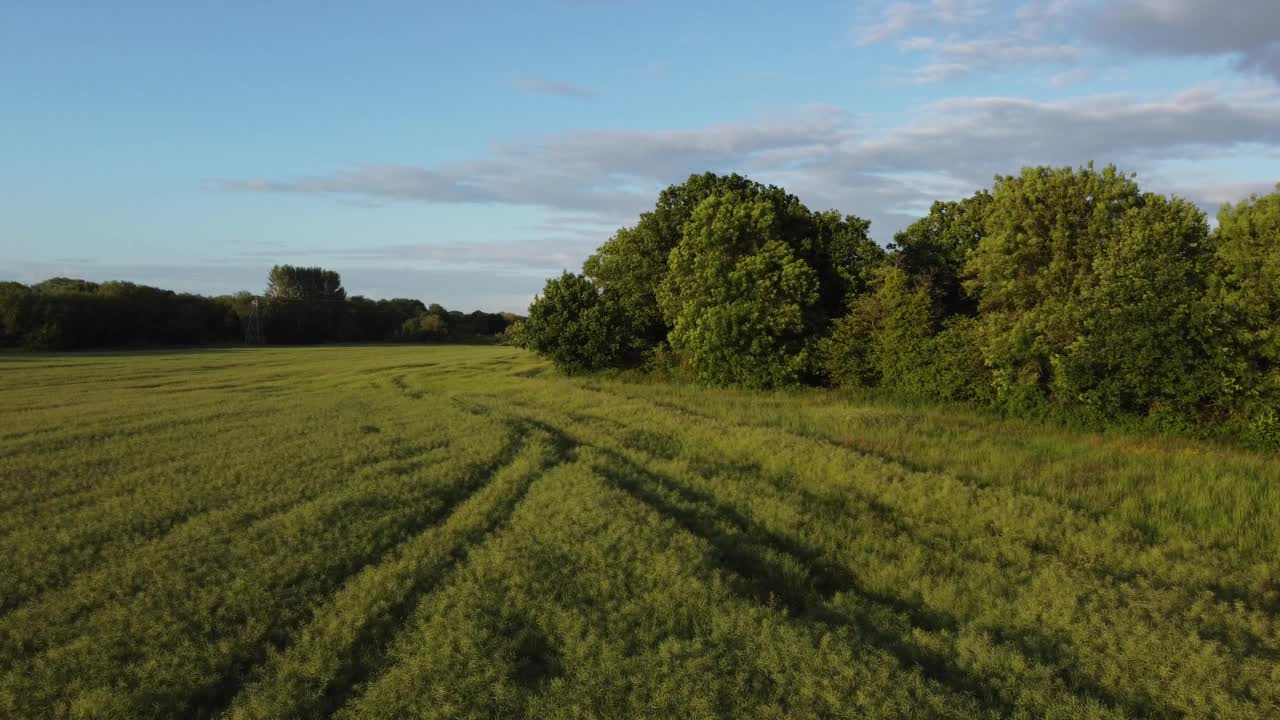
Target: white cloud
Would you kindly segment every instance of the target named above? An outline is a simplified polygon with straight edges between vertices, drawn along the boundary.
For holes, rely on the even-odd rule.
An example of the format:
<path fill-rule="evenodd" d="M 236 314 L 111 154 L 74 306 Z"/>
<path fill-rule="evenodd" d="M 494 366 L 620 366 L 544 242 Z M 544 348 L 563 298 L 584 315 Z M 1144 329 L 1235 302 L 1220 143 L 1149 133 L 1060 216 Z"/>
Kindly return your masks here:
<path fill-rule="evenodd" d="M 600 223 L 628 224 L 651 205 L 658 189 L 704 170 L 745 172 L 760 180 L 782 184 L 816 208 L 833 207 L 872 218 L 881 240 L 943 191 L 955 197 L 988 185 L 995 174 L 1016 172 L 1022 165 L 1115 162 L 1140 173 L 1171 160 L 1220 157 L 1240 152 L 1242 148 L 1280 148 L 1280 95 L 1271 92 L 1226 96 L 1207 88 L 1197 88 L 1155 101 L 1126 95 L 1091 96 L 1053 102 L 998 97 L 956 98 L 921 107 L 916 123 L 874 134 L 861 132 L 851 114 L 825 107 L 803 108 L 788 116 L 695 128 L 643 131 L 608 130 L 568 133 L 497 145 L 487 157 L 430 167 L 370 166 L 311 178 L 230 180 L 223 187 L 241 191 L 307 193 L 409 201 L 493 203 L 532 206 L 587 216 Z M 583 239 L 583 247 L 592 246 L 607 235 L 598 228 Z M 492 247 L 483 251 L 499 255 L 511 248 Z"/>

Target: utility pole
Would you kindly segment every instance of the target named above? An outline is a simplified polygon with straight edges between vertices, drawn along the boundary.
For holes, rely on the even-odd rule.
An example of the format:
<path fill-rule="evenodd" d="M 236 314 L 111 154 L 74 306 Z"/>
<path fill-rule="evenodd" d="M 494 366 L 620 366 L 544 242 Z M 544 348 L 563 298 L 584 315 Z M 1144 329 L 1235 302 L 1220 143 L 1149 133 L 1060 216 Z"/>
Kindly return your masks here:
<path fill-rule="evenodd" d="M 259 345 L 264 344 L 265 340 L 263 331 L 259 299 L 255 297 L 251 302 L 251 311 L 246 326 L 245 343 L 252 345 Z"/>

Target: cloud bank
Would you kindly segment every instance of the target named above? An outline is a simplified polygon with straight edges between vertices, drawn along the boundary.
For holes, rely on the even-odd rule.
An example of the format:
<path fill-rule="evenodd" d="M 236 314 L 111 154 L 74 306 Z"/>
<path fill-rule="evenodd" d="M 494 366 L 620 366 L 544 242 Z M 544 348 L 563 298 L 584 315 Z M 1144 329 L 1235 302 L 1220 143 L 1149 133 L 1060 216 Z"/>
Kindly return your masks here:
<path fill-rule="evenodd" d="M 220 183 L 226 191 L 295 193 L 377 200 L 523 205 L 586 215 L 602 223 L 627 224 L 651 205 L 657 189 L 705 170 L 744 172 L 761 181 L 783 184 L 815 208 L 831 207 L 872 218 L 882 240 L 938 197 L 963 195 L 989 185 L 995 174 L 1015 172 L 1024 165 L 1063 165 L 1095 160 L 1147 175 L 1169 161 L 1277 153 L 1280 148 L 1280 94 L 1224 95 L 1210 88 L 1197 88 L 1163 98 L 1148 99 L 1130 95 L 1089 96 L 1050 102 L 1002 97 L 953 98 L 926 105 L 911 125 L 874 133 L 860 127 L 856 115 L 825 106 L 803 108 L 786 116 L 691 128 L 644 131 L 602 130 L 558 134 L 495 145 L 485 157 L 433 166 L 367 165 L 309 177 L 232 179 Z M 1214 189 L 1182 188 L 1199 202 L 1212 202 Z"/>

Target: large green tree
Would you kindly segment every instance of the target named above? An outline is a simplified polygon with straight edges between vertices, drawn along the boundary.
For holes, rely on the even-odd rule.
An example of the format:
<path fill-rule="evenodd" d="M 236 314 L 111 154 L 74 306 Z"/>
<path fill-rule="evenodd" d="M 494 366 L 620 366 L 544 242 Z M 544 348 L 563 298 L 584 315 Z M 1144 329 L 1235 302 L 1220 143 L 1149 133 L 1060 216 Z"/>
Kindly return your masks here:
<path fill-rule="evenodd" d="M 978 295 L 986 360 L 992 368 L 1001 398 L 1015 406 L 1048 401 L 1108 417 L 1120 414 L 1158 415 L 1167 419 L 1191 415 L 1204 403 L 1207 361 L 1205 292 L 1212 268 L 1207 225 L 1202 214 L 1188 202 L 1142 192 L 1134 179 L 1109 166 L 1097 171 L 1092 165 L 1081 168 L 1026 168 L 1020 176 L 998 178 L 984 225 L 985 235 L 968 262 L 968 290 Z"/>
<path fill-rule="evenodd" d="M 584 262 L 584 274 L 600 287 L 609 291 L 626 310 L 631 320 L 629 326 L 634 334 L 624 340 L 640 352 L 665 343 L 669 328 L 658 305 L 657 291 L 667 273 L 669 255 L 681 240 L 683 229 L 693 210 L 701 201 L 719 192 L 736 190 L 746 192 L 758 186 L 740 175 L 722 176 L 706 173 L 692 176 L 684 183 L 670 186 L 662 191 L 653 210 L 643 213 L 634 227 L 620 229 Z"/>
<path fill-rule="evenodd" d="M 671 328 L 670 345 L 701 378 L 712 383 L 767 387 L 796 382 L 813 368 L 811 353 L 821 318 L 818 274 L 787 241 L 788 218 L 768 199 L 741 192 L 727 192 L 708 197 L 694 209 L 678 246 L 671 253 L 668 272 L 657 295 L 664 315 Z"/>
<path fill-rule="evenodd" d="M 1207 322 L 1211 310 L 1206 295 L 1212 272 L 1213 251 L 1206 216 L 1189 201 L 1145 193 L 1139 207 L 1130 208 L 1093 260 L 1088 281 L 1079 283 L 1081 289 L 1070 310 L 1077 335 L 1062 354 L 1055 372 L 1055 393 L 1107 415 L 1125 414 L 1152 415 L 1171 424 L 1194 420 L 1216 394 L 1218 382 L 1212 367 Z"/>
<path fill-rule="evenodd" d="M 721 175 L 707 173 L 691 176 L 683 183 L 662 190 L 653 210 L 643 213 L 635 226 L 621 229 L 584 262 L 584 273 L 626 308 L 632 334 L 625 339 L 629 347 L 639 352 L 665 344 L 673 326 L 659 306 L 658 293 L 669 271 L 671 254 L 684 238 L 686 228 L 696 208 L 708 198 L 729 193 L 768 204 L 774 214 L 777 234 L 818 276 L 819 306 L 827 317 L 842 315 L 849 292 L 862 292 L 869 278 L 869 268 L 883 261 L 884 251 L 868 236 L 870 221 L 833 212 L 814 213 L 780 187 L 764 185 L 737 174 Z"/>
<path fill-rule="evenodd" d="M 339 273 L 319 267 L 300 267 L 288 265 L 276 265 L 269 272 L 266 293 L 266 337 L 269 342 L 298 343 L 311 343 L 332 341 L 341 338 L 343 317 L 346 313 L 346 295 Z"/>
<path fill-rule="evenodd" d="M 1054 364 L 1079 337 L 1081 319 L 1077 299 L 1084 286 L 1094 281 L 1090 267 L 1104 245 L 1113 239 L 1125 214 L 1142 203 L 1140 190 L 1132 178 L 1109 166 L 1099 171 L 1090 166 L 1083 168 L 1025 168 L 1019 176 L 997 177 L 985 223 L 986 235 L 968 261 L 966 291 L 977 295 L 983 320 L 986 361 L 993 367 L 1002 399 L 1016 406 L 1039 403 L 1052 382 Z"/>

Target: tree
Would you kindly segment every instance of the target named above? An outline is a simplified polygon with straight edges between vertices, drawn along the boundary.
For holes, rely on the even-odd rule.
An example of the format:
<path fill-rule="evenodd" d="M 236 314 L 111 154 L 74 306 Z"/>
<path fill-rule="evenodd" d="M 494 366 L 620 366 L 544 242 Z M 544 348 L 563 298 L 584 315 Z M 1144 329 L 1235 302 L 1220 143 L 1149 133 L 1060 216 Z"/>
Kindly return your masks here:
<path fill-rule="evenodd" d="M 91 294 L 96 292 L 98 288 L 98 283 L 75 278 L 56 277 L 42 281 L 31 286 L 31 291 L 49 294 L 84 293 Z"/>
<path fill-rule="evenodd" d="M 284 301 L 307 302 L 344 300 L 346 295 L 337 272 L 317 267 L 297 267 L 289 265 L 275 265 L 269 273 L 266 296 L 269 301 Z"/>
<path fill-rule="evenodd" d="M 942 318 L 927 279 L 909 274 L 900 264 L 881 268 L 873 279 L 871 291 L 852 300 L 849 313 L 835 322 L 831 336 L 822 342 L 823 365 L 829 381 L 838 386 L 881 386 L 903 394 L 939 400 L 990 401 L 991 377 L 982 359 L 977 320 L 960 315 Z"/>
<path fill-rule="evenodd" d="M 626 355 L 625 330 L 627 326 L 623 309 L 584 275 L 564 272 L 560 277 L 548 280 L 541 295 L 536 298 L 530 306 L 524 330 L 527 347 L 548 357 L 565 372 L 574 373 L 592 371 L 620 364 Z"/>
<path fill-rule="evenodd" d="M 665 319 L 672 329 L 668 338 L 674 351 L 679 352 L 701 378 L 711 383 L 766 387 L 793 383 L 812 370 L 812 341 L 820 316 L 818 275 L 786 242 L 784 233 L 788 220 L 770 200 L 742 192 L 726 192 L 708 198 L 697 206 L 685 226 L 681 243 L 670 253 L 670 267 L 657 296 Z"/>
<path fill-rule="evenodd" d="M 1056 360 L 1053 394 L 1070 403 L 1078 403 L 1107 418 L 1122 414 L 1155 416 L 1167 424 L 1183 424 L 1197 420 L 1202 408 L 1216 396 L 1218 383 L 1213 368 L 1206 323 L 1209 308 L 1206 298 L 1212 267 L 1213 250 L 1204 213 L 1187 201 L 1144 193 L 1139 206 L 1128 209 L 1094 258 L 1086 281 L 1079 282 L 1079 292 L 1065 309 L 1072 317 L 1076 335 Z"/>
<path fill-rule="evenodd" d="M 708 197 L 720 192 L 763 190 L 762 186 L 736 174 L 725 176 L 706 173 L 692 176 L 684 183 L 670 186 L 662 191 L 653 210 L 642 214 L 635 227 L 621 229 L 584 262 L 583 273 L 599 287 L 609 292 L 628 312 L 632 334 L 624 340 L 634 351 L 641 352 L 665 343 L 670 328 L 659 307 L 657 293 L 667 273 L 669 256 L 681 239 L 684 226 L 696 206 Z"/>
<path fill-rule="evenodd" d="M 402 339 L 419 341 L 428 340 L 438 340 L 447 337 L 450 331 L 447 320 L 443 315 L 429 313 L 425 313 L 416 317 L 405 321 L 401 327 L 400 334 Z"/>
<path fill-rule="evenodd" d="M 1218 215 L 1216 252 L 1217 272 L 1213 280 L 1213 294 L 1219 314 L 1215 319 L 1220 342 L 1228 352 L 1219 359 L 1225 381 L 1224 399 L 1243 419 L 1247 431 L 1257 439 L 1272 445 L 1280 445 L 1280 356 L 1280 184 L 1276 191 L 1261 197 L 1256 196 L 1235 205 L 1225 205 Z"/>
<path fill-rule="evenodd" d="M 865 289 L 868 268 L 883 261 L 884 251 L 869 238 L 869 221 L 835 212 L 812 213 L 795 196 L 778 187 L 762 185 L 738 174 L 727 175 L 705 174 L 690 176 L 684 183 L 663 189 L 653 210 L 642 214 L 635 227 L 621 229 L 584 262 L 584 273 L 626 308 L 632 332 L 625 340 L 633 352 L 642 352 L 663 345 L 673 327 L 659 305 L 658 293 L 669 271 L 671 253 L 681 243 L 687 225 L 697 207 L 708 198 L 729 193 L 768 203 L 775 214 L 778 235 L 794 254 L 818 273 L 819 304 L 826 318 L 844 313 L 846 295 Z"/>
<path fill-rule="evenodd" d="M 973 279 L 966 288 L 978 294 L 984 352 L 1002 399 L 1016 407 L 1047 401 L 1095 416 L 1143 415 L 1156 417 L 1166 424 L 1193 424 L 1216 393 L 1210 346 L 1210 308 L 1205 299 L 1212 272 L 1213 252 L 1204 215 L 1189 202 L 1141 192 L 1135 180 L 1109 167 L 1097 172 L 1091 165 L 1077 170 L 1036 168 L 997 181 L 985 225 L 986 233 L 967 265 Z"/>
<path fill-rule="evenodd" d="M 530 349 L 529 339 L 527 333 L 526 321 L 523 319 L 512 319 L 498 338 L 500 343 L 503 344 L 521 348 Z"/>
<path fill-rule="evenodd" d="M 928 215 L 895 234 L 890 250 L 895 253 L 901 266 L 908 274 L 927 282 L 941 316 L 960 315 L 972 316 L 977 314 L 977 302 L 963 288 L 965 266 L 976 249 L 983 234 L 983 224 L 992 200 L 990 193 L 981 191 L 969 198 L 956 202 L 933 202 Z"/>
<path fill-rule="evenodd" d="M 800 237 L 799 242 L 804 251 L 803 255 L 819 275 L 820 302 L 824 315 L 830 319 L 844 315 L 849 299 L 867 293 L 877 271 L 887 262 L 887 254 L 870 236 L 870 221 L 853 215 L 842 215 L 834 209 L 812 215 L 813 228 Z"/>
<path fill-rule="evenodd" d="M 33 311 L 36 299 L 32 290 L 21 283 L 7 281 L 0 283 L 0 346 L 17 346 L 23 343 L 32 323 Z"/>
<path fill-rule="evenodd" d="M 317 267 L 297 267 L 289 265 L 276 265 L 269 272 L 266 293 L 266 333 L 268 341 L 290 343 L 310 343 L 331 341 L 340 338 L 342 318 L 346 310 L 346 294 L 337 272 Z"/>
<path fill-rule="evenodd" d="M 1096 279 L 1091 266 L 1107 244 L 1113 242 L 1127 213 L 1144 202 L 1137 183 L 1110 166 L 1099 172 L 1090 165 L 1084 168 L 1027 168 L 1018 176 L 997 177 L 985 221 L 985 234 L 967 263 L 965 291 L 977 297 L 982 318 L 984 355 L 988 365 L 993 368 L 1001 401 L 1022 410 L 1042 403 L 1051 387 L 1056 366 L 1083 331 L 1083 308 L 1077 299 Z"/>

